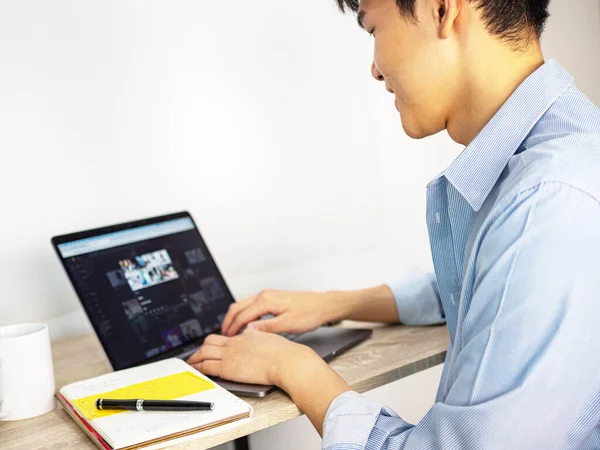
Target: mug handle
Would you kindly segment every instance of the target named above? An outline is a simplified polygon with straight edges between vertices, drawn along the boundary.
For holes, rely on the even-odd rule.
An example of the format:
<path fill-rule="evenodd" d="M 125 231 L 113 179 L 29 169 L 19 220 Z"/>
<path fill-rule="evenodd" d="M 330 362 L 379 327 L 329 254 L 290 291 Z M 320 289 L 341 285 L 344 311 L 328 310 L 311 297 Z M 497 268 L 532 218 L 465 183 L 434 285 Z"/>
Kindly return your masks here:
<path fill-rule="evenodd" d="M 2 376 L 3 368 L 6 363 L 4 356 L 0 353 L 0 419 L 2 419 L 6 417 L 10 414 L 10 410 L 6 409 L 6 402 L 5 400 L 1 400 L 4 396 L 2 394 Z"/>

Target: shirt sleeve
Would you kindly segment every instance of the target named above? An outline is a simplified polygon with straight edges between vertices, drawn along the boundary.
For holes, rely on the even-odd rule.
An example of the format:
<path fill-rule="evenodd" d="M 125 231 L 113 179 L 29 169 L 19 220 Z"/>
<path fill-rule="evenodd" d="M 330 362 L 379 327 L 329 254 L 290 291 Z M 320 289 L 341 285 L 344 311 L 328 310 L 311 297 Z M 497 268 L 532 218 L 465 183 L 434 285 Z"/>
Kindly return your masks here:
<path fill-rule="evenodd" d="M 436 277 L 434 273 L 425 273 L 418 268 L 414 267 L 392 281 L 386 284 L 393 292 L 400 321 L 403 325 L 432 325 L 445 323 L 445 316 L 443 310 L 437 285 Z"/>
<path fill-rule="evenodd" d="M 469 284 L 473 290 L 471 301 L 460 306 L 466 311 L 455 341 L 449 375 L 442 397 L 418 424 L 410 425 L 388 409 L 355 393 L 345 393 L 335 399 L 330 406 L 324 422 L 323 448 L 328 450 L 383 449 L 405 450 L 462 449 L 598 448 L 597 435 L 591 432 L 600 422 L 600 353 L 597 349 L 600 341 L 600 262 L 600 206 L 595 198 L 574 188 L 556 183 L 548 183 L 521 194 L 500 211 L 482 229 L 474 257 L 475 270 Z"/>

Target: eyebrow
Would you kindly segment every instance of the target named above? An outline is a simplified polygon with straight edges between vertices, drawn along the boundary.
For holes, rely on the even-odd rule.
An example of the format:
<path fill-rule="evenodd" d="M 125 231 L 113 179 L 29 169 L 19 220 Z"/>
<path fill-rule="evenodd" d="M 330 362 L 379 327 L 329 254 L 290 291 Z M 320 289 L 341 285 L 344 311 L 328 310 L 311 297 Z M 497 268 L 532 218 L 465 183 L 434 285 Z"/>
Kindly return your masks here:
<path fill-rule="evenodd" d="M 366 14 L 364 10 L 360 10 L 357 15 L 357 21 L 360 28 L 365 29 L 364 24 L 363 26 L 363 21 L 365 14 Z"/>

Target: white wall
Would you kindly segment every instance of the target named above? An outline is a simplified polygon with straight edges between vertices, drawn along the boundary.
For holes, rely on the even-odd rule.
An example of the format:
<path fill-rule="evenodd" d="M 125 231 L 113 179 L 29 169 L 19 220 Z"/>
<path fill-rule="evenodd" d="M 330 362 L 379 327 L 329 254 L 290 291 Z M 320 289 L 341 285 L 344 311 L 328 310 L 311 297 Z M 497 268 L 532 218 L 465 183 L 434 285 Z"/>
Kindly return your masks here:
<path fill-rule="evenodd" d="M 264 286 L 319 288 L 348 282 L 336 272 L 339 262 L 326 269 L 317 266 L 332 257 L 347 261 L 345 273 L 355 263 L 368 269 L 369 264 L 361 258 L 381 245 L 381 223 L 375 160 L 369 149 L 373 146 L 372 108 L 368 68 L 369 42 L 327 2 L 314 0 L 297 9 L 280 2 L 156 2 L 115 0 L 106 2 L 4 0 L 0 6 L 0 110 L 2 162 L 0 181 L 3 198 L 0 268 L 4 288 L 0 305 L 0 323 L 50 319 L 54 337 L 86 329 L 78 320 L 60 321 L 61 317 L 80 308 L 48 245 L 51 235 L 185 209 L 193 212 L 236 295 L 245 295 Z M 354 283 L 372 282 L 373 275 L 357 275 Z"/>
<path fill-rule="evenodd" d="M 266 286 L 305 289 L 349 288 L 380 282 L 414 261 L 427 263 L 427 241 L 422 225 L 422 184 L 438 170 L 417 158 L 395 172 L 377 149 L 386 135 L 377 135 L 379 103 L 391 110 L 391 100 L 369 76 L 370 43 L 349 18 L 341 16 L 330 2 L 313 0 L 294 10 L 280 2 L 175 2 L 112 1 L 96 3 L 61 0 L 55 2 L 4 0 L 0 6 L 0 121 L 3 125 L 0 144 L 4 158 L 0 170 L 4 220 L 0 226 L 0 271 L 4 288 L 0 305 L 0 323 L 40 320 L 49 322 L 54 338 L 87 330 L 79 305 L 49 246 L 49 238 L 56 234 L 185 209 L 194 213 L 236 296 L 246 295 Z M 395 175 L 407 177 L 398 190 L 419 192 L 419 196 L 391 197 Z M 401 201 L 407 211 L 402 223 L 392 224 L 386 217 Z M 392 243 L 403 245 L 405 255 L 388 264 L 384 256 L 395 253 Z M 397 227 L 418 231 L 419 236 L 396 238 Z M 436 152 L 423 157 L 433 161 Z"/>
<path fill-rule="evenodd" d="M 54 338 L 89 330 L 76 298 L 50 247 L 49 238 L 56 234 L 185 209 L 192 211 L 235 295 L 240 297 L 265 287 L 296 289 L 351 288 L 379 283 L 412 264 L 431 266 L 424 217 L 425 184 L 451 162 L 460 149 L 443 134 L 418 142 L 403 135 L 390 95 L 370 79 L 371 42 L 350 17 L 339 15 L 331 0 L 309 0 L 299 4 L 274 0 L 221 2 L 116 0 L 100 2 L 21 0 L 0 1 L 0 189 L 2 201 L 0 275 L 0 324 L 37 320 L 49 322 Z M 554 0 L 551 20 L 543 42 L 547 56 L 556 56 L 574 75 L 581 89 L 600 105 L 600 2 L 596 0 Z M 389 400 L 398 411 L 416 422 L 431 404 L 440 370 L 436 368 L 370 394 Z M 312 436 L 306 418 L 253 435 L 256 449 L 278 448 L 281 437 Z"/>
<path fill-rule="evenodd" d="M 575 1 L 563 0 L 551 0 L 551 16 L 542 40 L 543 47 L 546 57 L 556 57 L 571 73 L 574 77 L 577 85 L 595 104 L 600 106 L 600 0 L 579 0 Z"/>

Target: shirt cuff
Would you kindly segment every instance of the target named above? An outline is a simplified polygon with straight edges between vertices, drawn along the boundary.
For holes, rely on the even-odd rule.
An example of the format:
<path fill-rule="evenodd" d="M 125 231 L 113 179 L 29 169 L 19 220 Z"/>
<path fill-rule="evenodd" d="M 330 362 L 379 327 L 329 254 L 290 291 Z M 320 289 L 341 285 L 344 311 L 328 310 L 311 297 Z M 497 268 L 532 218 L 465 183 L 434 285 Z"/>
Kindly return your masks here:
<path fill-rule="evenodd" d="M 415 267 L 406 272 L 400 277 L 386 284 L 393 292 L 395 299 L 398 313 L 401 323 L 407 325 L 432 325 L 445 323 L 445 318 L 434 273 L 427 274 Z"/>
<path fill-rule="evenodd" d="M 382 410 L 382 405 L 367 399 L 355 392 L 351 391 L 342 394 L 335 398 L 329 407 L 324 421 L 323 430 L 323 438 L 322 449 L 328 449 L 343 445 L 343 448 L 356 449 L 363 449 L 366 445 L 372 430 Z"/>
<path fill-rule="evenodd" d="M 323 424 L 323 438 L 322 449 L 327 450 L 343 449 L 348 450 L 362 450 L 366 448 L 383 448 L 384 442 L 390 435 L 404 432 L 413 427 L 402 419 L 390 409 L 374 401 L 369 400 L 355 392 L 350 391 L 342 394 L 335 398 L 329 407 Z"/>

